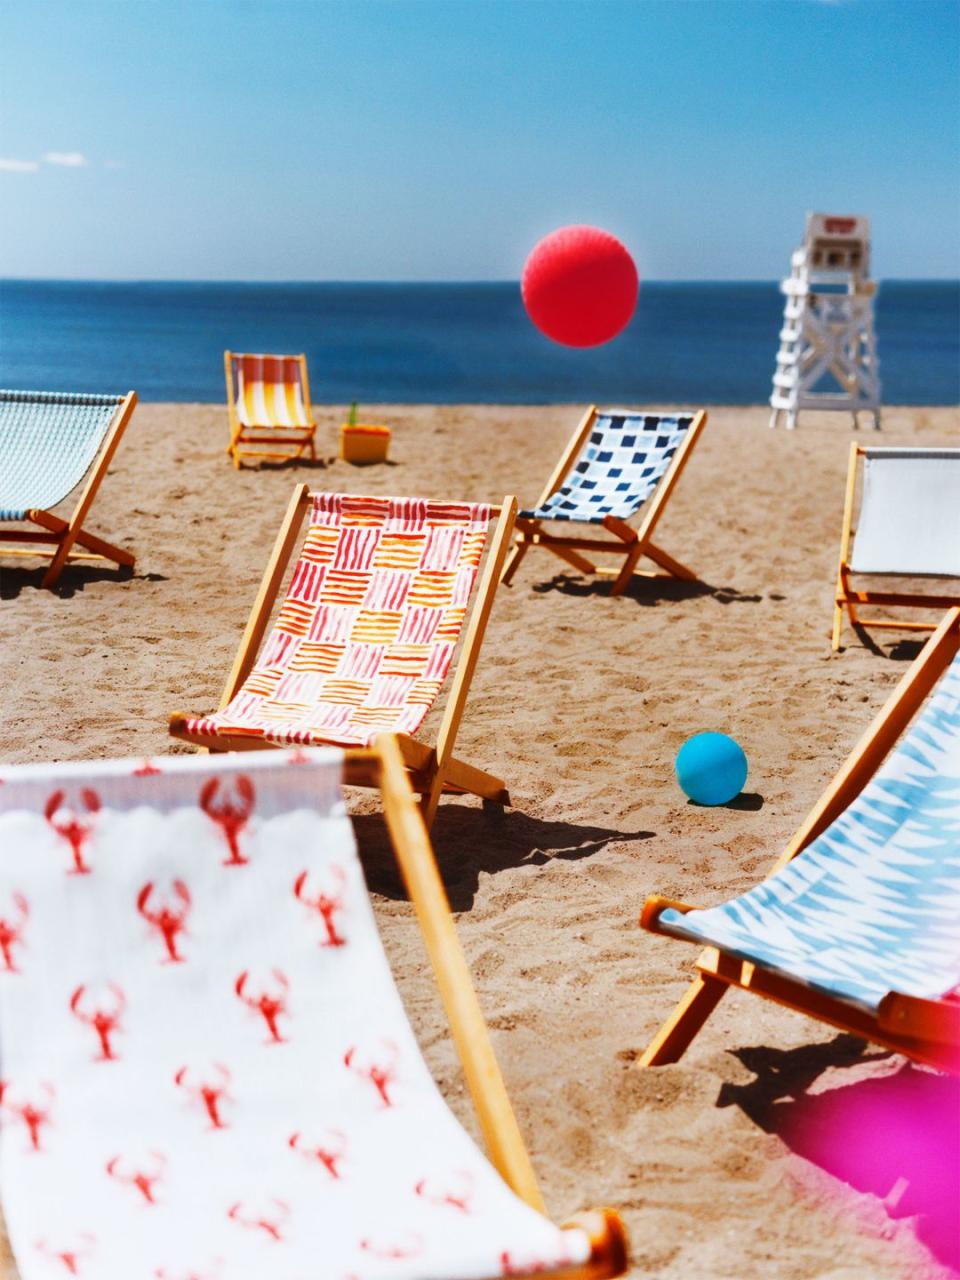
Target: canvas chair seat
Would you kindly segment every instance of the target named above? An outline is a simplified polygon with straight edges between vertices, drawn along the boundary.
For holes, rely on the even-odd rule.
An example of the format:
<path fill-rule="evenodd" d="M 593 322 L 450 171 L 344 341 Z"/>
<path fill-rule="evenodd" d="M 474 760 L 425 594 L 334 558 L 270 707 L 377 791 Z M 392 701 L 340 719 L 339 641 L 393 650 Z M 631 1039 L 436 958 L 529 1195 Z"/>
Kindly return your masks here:
<path fill-rule="evenodd" d="M 315 493 L 302 486 L 295 492 L 219 710 L 208 716 L 172 716 L 170 732 L 191 742 L 221 750 L 254 745 L 367 745 L 381 732 L 401 732 L 431 819 L 444 785 L 444 774 L 512 526 L 515 500 L 505 499 L 491 543 L 488 567 L 477 593 L 457 675 L 438 740 L 438 756 L 411 743 L 447 677 L 468 613 L 494 510 L 482 504 Z M 259 645 L 300 525 L 309 506 L 309 525 L 284 601 L 265 640 Z M 475 770 L 460 771 L 457 787 L 503 803 L 508 799 L 503 782 Z"/>
<path fill-rule="evenodd" d="M 51 564 L 42 585 L 54 587 L 68 559 L 109 559 L 118 565 L 133 566 L 134 555 L 86 532 L 83 523 L 137 401 L 133 391 L 126 396 L 34 391 L 0 390 L 0 523 L 31 522 L 41 531 L 0 530 L 0 543 L 6 554 L 45 555 L 53 548 Z M 50 509 L 62 502 L 90 472 L 88 481 L 70 521 L 53 515 Z"/>
<path fill-rule="evenodd" d="M 654 491 L 693 421 L 693 415 L 671 416 L 631 413 L 621 410 L 609 410 L 598 414 L 582 451 L 560 487 L 536 507 L 520 511 L 521 516 L 536 519 L 601 523 L 608 514 L 624 520 L 631 518 Z"/>
<path fill-rule="evenodd" d="M 892 587 L 859 589 L 851 582 L 851 574 L 916 577 L 960 578 L 960 449 L 880 447 L 868 448 L 851 445 L 836 591 L 832 642 L 834 650 L 839 649 L 844 610 L 856 626 L 907 630 L 932 630 L 937 623 L 861 615 L 862 606 L 944 609 L 960 603 L 960 590 L 943 595 Z M 863 461 L 859 509 L 854 533 L 854 512 L 859 462 Z"/>
<path fill-rule="evenodd" d="M 3 1063 L 0 1194 L 22 1280 L 69 1272 L 94 1280 L 213 1275 L 228 1280 L 347 1280 L 468 1280 L 556 1271 L 585 1277 L 619 1274 L 615 1242 L 595 1240 L 582 1228 L 559 1229 L 521 1198 L 485 1159 L 448 1109 L 420 1053 L 382 947 L 341 793 L 342 752 L 324 752 L 26 767 L 4 771 L 0 798 L 0 909 L 6 917 L 0 978 L 0 1051 Z M 394 745 L 376 767 L 388 770 L 394 834 L 441 895 L 425 911 L 440 928 L 453 928 L 428 846 Z"/>
<path fill-rule="evenodd" d="M 569 442 L 536 504 L 518 514 L 514 546 L 500 580 L 509 586 L 529 548 L 541 547 L 582 572 L 614 575 L 612 594 L 622 594 L 634 575 L 664 576 L 635 567 L 643 557 L 652 561 L 669 576 L 695 581 L 696 574 L 653 542 L 653 534 L 706 419 L 706 413 L 665 415 L 615 409 L 602 411 L 591 405 Z M 602 526 L 606 537 L 545 530 L 542 522 L 577 523 Z M 611 569 L 594 564 L 593 552 L 623 556 L 622 567 Z M 637 529 L 626 523 L 643 508 L 643 516 Z"/>
<path fill-rule="evenodd" d="M 738 986 L 935 1066 L 960 1072 L 960 949 L 957 945 L 960 901 L 960 609 L 952 609 L 762 884 L 726 904 L 702 910 L 664 897 L 647 898 L 640 924 L 654 932 L 708 944 L 698 961 L 698 976 L 641 1058 L 645 1066 L 677 1061 L 729 986 Z"/>

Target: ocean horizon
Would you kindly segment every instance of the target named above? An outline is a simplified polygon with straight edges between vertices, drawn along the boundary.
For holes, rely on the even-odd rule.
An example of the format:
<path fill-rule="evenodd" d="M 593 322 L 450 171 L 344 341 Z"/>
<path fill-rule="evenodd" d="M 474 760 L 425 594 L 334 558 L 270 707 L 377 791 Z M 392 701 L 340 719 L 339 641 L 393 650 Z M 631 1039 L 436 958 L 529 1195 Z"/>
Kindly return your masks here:
<path fill-rule="evenodd" d="M 778 282 L 643 281 L 636 314 L 622 335 L 599 349 L 573 350 L 549 342 L 529 323 L 516 281 L 447 283 L 306 283 L 34 280 L 0 279 L 0 385 L 11 388 L 82 391 L 137 391 L 141 400 L 218 403 L 224 399 L 222 350 L 306 352 L 314 403 L 550 403 L 578 401 L 726 405 L 764 403 L 769 397 L 784 306 Z M 960 281 L 956 280 L 885 280 L 879 286 L 876 319 L 883 402 L 892 405 L 951 405 L 960 403 Z"/>

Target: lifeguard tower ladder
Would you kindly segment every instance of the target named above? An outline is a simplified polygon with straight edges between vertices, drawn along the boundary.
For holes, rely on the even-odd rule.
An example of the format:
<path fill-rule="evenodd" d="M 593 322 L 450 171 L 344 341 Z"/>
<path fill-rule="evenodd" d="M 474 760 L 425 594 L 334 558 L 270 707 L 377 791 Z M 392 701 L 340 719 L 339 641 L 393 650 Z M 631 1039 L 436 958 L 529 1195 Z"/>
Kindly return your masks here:
<path fill-rule="evenodd" d="M 795 429 L 801 409 L 850 411 L 857 429 L 859 411 L 872 412 L 875 428 L 880 430 L 880 388 L 873 317 L 876 283 L 869 279 L 870 227 L 867 217 L 807 213 L 803 245 L 791 255 L 791 276 L 780 285 L 786 299 L 771 398 L 771 428 L 776 427 L 781 414 L 786 414 L 786 428 Z"/>

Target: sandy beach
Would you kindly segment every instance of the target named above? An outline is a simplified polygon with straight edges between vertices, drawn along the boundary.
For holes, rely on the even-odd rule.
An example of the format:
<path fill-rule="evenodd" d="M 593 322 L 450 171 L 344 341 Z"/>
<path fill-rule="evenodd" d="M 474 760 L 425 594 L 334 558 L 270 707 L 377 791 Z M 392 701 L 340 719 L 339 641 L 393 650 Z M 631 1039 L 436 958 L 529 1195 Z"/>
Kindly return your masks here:
<path fill-rule="evenodd" d="M 458 754 L 506 778 L 515 808 L 491 817 L 472 801 L 444 801 L 434 828 L 434 844 L 499 1057 L 553 1217 L 602 1202 L 622 1210 L 632 1239 L 633 1275 L 704 1280 L 936 1280 L 960 1265 L 955 1229 L 923 1197 L 923 1173 L 895 1153 L 859 1160 L 830 1141 L 838 1109 L 868 1125 L 878 1096 L 907 1090 L 919 1116 L 947 1115 L 941 1078 L 756 998 L 729 994 L 680 1065 L 641 1072 L 635 1059 L 685 988 L 696 949 L 639 931 L 638 910 L 651 891 L 712 905 L 761 878 L 920 648 L 906 633 L 878 632 L 872 649 L 846 628 L 844 651 L 831 655 L 829 633 L 849 443 L 849 418 L 809 414 L 795 433 L 768 431 L 766 407 L 710 409 L 710 421 L 661 523 L 658 543 L 699 572 L 700 583 L 641 582 L 614 600 L 607 580 L 582 577 L 545 553 L 530 552 L 511 588 L 499 591 L 458 744 Z M 3 561 L 0 570 L 0 763 L 153 755 L 188 749 L 167 737 L 167 714 L 215 707 L 293 483 L 306 480 L 319 489 L 498 501 L 509 492 L 532 504 L 583 407 L 365 406 L 364 417 L 395 429 L 390 464 L 360 469 L 335 460 L 339 410 L 317 407 L 319 465 L 235 472 L 225 455 L 226 410 L 218 405 L 140 404 L 90 518 L 90 528 L 136 551 L 137 567 L 126 581 L 104 568 L 69 567 L 56 594 L 39 590 L 40 561 Z M 393 869 L 375 795 L 350 794 L 378 920 L 417 1034 L 451 1107 L 476 1131 L 425 962 L 415 921 Z M 682 741 L 702 728 L 730 732 L 744 747 L 751 767 L 744 796 L 726 808 L 689 805 L 673 780 L 673 759 Z M 868 444 L 958 445 L 960 410 L 888 408 L 881 436 L 860 432 Z M 423 733 L 432 742 L 436 707 Z"/>

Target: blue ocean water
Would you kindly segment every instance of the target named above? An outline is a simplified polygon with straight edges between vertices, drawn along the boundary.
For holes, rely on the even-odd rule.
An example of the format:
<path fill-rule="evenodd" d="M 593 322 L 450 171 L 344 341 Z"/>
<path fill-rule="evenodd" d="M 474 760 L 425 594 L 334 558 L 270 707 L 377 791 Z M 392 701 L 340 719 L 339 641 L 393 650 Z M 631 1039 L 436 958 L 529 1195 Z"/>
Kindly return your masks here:
<path fill-rule="evenodd" d="M 564 349 L 543 338 L 526 319 L 517 283 L 394 284 L 103 283 L 5 280 L 0 283 L 0 385 L 17 388 L 97 391 L 135 389 L 144 400 L 220 402 L 223 397 L 222 350 L 307 352 L 313 398 L 317 403 L 380 402 L 482 402 L 537 403 L 578 401 L 740 404 L 765 402 L 769 395 L 782 312 L 782 298 L 775 283 L 643 283 L 636 315 L 622 336 L 603 347 L 587 350 Z M 877 330 L 884 402 L 894 404 L 952 404 L 960 402 L 960 282 L 890 281 L 879 287 Z"/>

